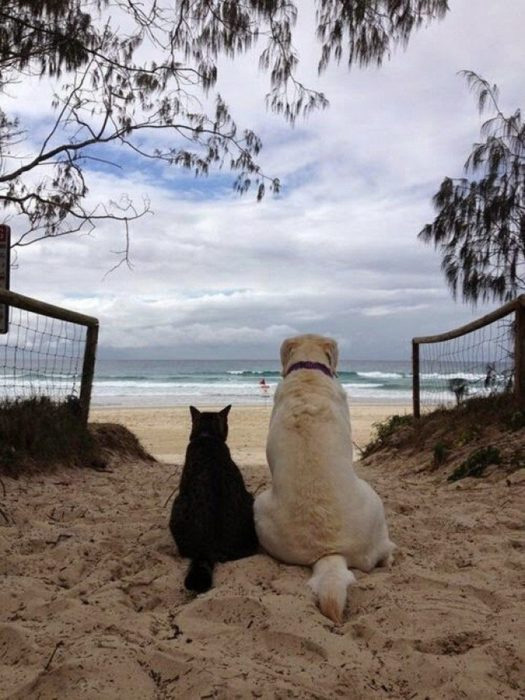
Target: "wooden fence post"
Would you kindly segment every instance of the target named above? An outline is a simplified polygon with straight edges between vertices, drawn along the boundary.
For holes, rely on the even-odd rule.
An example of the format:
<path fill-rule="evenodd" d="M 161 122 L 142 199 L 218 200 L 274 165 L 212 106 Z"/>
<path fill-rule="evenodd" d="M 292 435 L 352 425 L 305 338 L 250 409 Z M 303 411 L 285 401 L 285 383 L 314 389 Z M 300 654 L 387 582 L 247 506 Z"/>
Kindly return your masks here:
<path fill-rule="evenodd" d="M 419 364 L 419 344 L 413 340 L 412 343 L 412 364 L 413 386 L 413 414 L 416 419 L 420 418 L 420 387 Z"/>
<path fill-rule="evenodd" d="M 515 318 L 515 332 L 514 365 L 514 391 L 517 404 L 522 410 L 525 409 L 525 294 L 518 298 L 516 307 Z"/>
<path fill-rule="evenodd" d="M 9 226 L 1 224 L 0 227 L 0 290 L 9 290 L 10 282 L 10 249 L 11 231 Z M 0 304 L 0 334 L 7 334 L 9 326 L 9 307 L 5 304 Z"/>
<path fill-rule="evenodd" d="M 95 365 L 96 353 L 98 338 L 99 327 L 98 324 L 87 326 L 86 341 L 84 355 L 80 393 L 80 399 L 81 415 L 83 422 L 87 424 L 90 404 Z"/>

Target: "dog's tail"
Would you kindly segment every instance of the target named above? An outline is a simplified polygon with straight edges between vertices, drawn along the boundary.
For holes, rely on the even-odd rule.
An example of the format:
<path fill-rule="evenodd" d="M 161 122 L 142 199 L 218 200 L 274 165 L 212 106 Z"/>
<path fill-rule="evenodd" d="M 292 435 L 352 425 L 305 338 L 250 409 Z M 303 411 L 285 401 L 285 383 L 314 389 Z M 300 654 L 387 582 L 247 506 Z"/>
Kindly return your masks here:
<path fill-rule="evenodd" d="M 348 570 L 346 561 L 342 555 L 328 555 L 318 560 L 313 567 L 313 574 L 308 583 L 318 598 L 320 611 L 337 624 L 341 624 L 343 611 L 347 600 L 347 589 L 349 585 L 356 582 L 355 576 Z"/>
<path fill-rule="evenodd" d="M 199 559 L 193 559 L 190 564 L 184 583 L 186 589 L 199 593 L 205 592 L 212 587 L 213 577 L 214 562 L 209 560 Z"/>

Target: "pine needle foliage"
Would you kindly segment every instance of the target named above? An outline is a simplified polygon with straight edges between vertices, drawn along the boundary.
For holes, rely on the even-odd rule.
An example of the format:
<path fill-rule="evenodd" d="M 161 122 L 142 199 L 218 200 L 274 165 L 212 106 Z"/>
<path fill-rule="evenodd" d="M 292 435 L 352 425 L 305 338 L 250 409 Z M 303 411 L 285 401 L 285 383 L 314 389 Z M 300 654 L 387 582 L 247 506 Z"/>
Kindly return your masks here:
<path fill-rule="evenodd" d="M 222 167 L 233 172 L 235 189 L 241 193 L 254 188 L 258 200 L 281 186 L 278 178 L 264 174 L 257 160 L 263 143 L 250 128 L 239 129 L 221 95 L 216 90 L 219 57 L 234 57 L 258 45 L 260 67 L 271 76 L 267 105 L 293 123 L 297 118 L 328 105 L 327 96 L 304 85 L 297 77 L 299 58 L 293 42 L 298 13 L 308 11 L 301 3 L 288 0 L 101 0 L 1 0 L 0 13 L 0 204 L 16 222 L 16 249 L 45 238 L 92 230 L 99 222 L 110 219 L 121 223 L 126 233 L 125 262 L 129 251 L 128 224 L 151 210 L 147 199 L 139 204 L 124 196 L 117 202 L 92 202 L 89 197 L 90 166 L 125 167 L 124 154 L 171 167 L 182 168 L 202 177 Z M 346 55 L 349 65 L 380 64 L 397 45 L 406 45 L 413 32 L 422 25 L 444 17 L 448 9 L 447 0 L 317 0 L 317 35 L 321 43 L 319 70 Z M 2 96 L 16 96 L 16 85 L 29 77 L 52 81 L 54 92 L 52 103 L 54 120 L 45 133 L 35 133 L 31 123 L 22 123 Z M 50 105 L 43 105 L 43 115 L 48 113 Z"/>
<path fill-rule="evenodd" d="M 491 116 L 482 126 L 480 142 L 475 144 L 465 164 L 466 177 L 455 179 L 446 176 L 433 199 L 437 215 L 433 222 L 425 226 L 418 235 L 422 241 L 434 244 L 441 254 L 444 274 L 454 297 L 459 295 L 466 301 L 475 304 L 479 301 L 508 301 L 525 290 L 525 125 L 520 109 L 506 116 L 499 107 L 497 86 L 490 84 L 474 72 L 463 71 L 468 84 L 477 96 L 480 113 L 490 110 Z"/>

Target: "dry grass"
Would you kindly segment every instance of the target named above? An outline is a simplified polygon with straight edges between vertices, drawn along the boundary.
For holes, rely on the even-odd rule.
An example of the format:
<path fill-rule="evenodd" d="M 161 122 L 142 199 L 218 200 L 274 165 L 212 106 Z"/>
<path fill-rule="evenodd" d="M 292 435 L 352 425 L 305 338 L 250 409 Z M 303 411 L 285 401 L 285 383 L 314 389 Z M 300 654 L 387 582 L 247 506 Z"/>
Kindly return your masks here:
<path fill-rule="evenodd" d="M 0 473 L 15 478 L 22 474 L 40 471 L 63 465 L 104 469 L 112 457 L 117 455 L 130 456 L 143 460 L 153 459 L 144 450 L 135 436 L 122 426 L 107 424 L 87 426 L 81 420 L 78 402 L 74 399 L 59 404 L 46 397 L 35 397 L 29 399 L 0 402 Z"/>
<path fill-rule="evenodd" d="M 127 459 L 149 462 L 155 462 L 155 458 L 144 449 L 139 440 L 131 431 L 122 425 L 114 423 L 94 423 L 89 425 L 89 431 L 107 461 Z"/>
<path fill-rule="evenodd" d="M 371 458 L 390 458 L 394 455 L 401 460 L 405 455 L 418 464 L 418 471 L 436 471 L 451 481 L 470 476 L 479 477 L 498 471 L 502 476 L 525 466 L 525 412 L 519 409 L 509 394 L 471 399 L 452 409 L 440 408 L 416 420 L 411 416 L 392 416 L 386 421 L 376 425 L 374 438 L 363 450 L 364 463 Z"/>

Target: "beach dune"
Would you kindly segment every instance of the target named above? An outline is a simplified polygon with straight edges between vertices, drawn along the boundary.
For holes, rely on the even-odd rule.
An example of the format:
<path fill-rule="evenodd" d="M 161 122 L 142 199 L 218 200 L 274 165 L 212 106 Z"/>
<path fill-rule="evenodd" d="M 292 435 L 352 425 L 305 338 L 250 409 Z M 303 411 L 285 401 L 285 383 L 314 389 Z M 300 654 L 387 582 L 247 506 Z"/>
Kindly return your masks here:
<path fill-rule="evenodd" d="M 149 450 L 168 461 L 115 463 L 108 472 L 62 468 L 44 475 L 2 480 L 6 491 L 0 516 L 0 560 L 0 697 L 22 700 L 64 698 L 159 700 L 163 698 L 313 698 L 496 699 L 516 700 L 523 696 L 525 634 L 520 586 L 523 569 L 523 491 L 516 479 L 512 487 L 503 482 L 442 485 L 433 474 L 418 474 L 417 453 L 401 465 L 380 461 L 357 467 L 383 498 L 392 537 L 400 547 L 393 568 L 357 575 L 341 627 L 335 627 L 319 611 L 305 583 L 311 572 L 276 562 L 264 553 L 217 566 L 213 590 L 194 598 L 182 586 L 187 563 L 179 557 L 168 529 L 169 505 L 180 476 L 189 429 L 189 410 L 178 409 L 107 409 L 93 412 L 93 421 L 121 421 L 135 431 Z M 264 454 L 269 408 L 232 408 L 229 445 L 252 493 L 266 486 L 270 477 Z M 367 442 L 372 421 L 379 419 L 379 407 L 360 407 L 352 411 L 356 443 Z"/>

